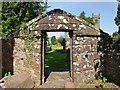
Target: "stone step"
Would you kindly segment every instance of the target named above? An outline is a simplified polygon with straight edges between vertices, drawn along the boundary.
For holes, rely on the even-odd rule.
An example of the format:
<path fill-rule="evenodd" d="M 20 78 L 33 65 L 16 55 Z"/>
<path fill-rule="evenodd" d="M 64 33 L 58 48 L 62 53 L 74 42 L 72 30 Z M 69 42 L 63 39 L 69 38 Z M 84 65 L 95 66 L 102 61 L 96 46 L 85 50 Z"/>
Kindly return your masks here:
<path fill-rule="evenodd" d="M 39 88 L 64 88 L 65 84 L 65 82 L 70 82 L 70 76 L 69 72 L 51 72 L 46 81 L 44 84 L 39 86 Z"/>
<path fill-rule="evenodd" d="M 64 86 L 65 90 L 67 90 L 72 89 L 70 90 L 75 90 L 75 87 L 73 82 L 71 82 L 67 81 L 67 83 L 66 81 Z"/>

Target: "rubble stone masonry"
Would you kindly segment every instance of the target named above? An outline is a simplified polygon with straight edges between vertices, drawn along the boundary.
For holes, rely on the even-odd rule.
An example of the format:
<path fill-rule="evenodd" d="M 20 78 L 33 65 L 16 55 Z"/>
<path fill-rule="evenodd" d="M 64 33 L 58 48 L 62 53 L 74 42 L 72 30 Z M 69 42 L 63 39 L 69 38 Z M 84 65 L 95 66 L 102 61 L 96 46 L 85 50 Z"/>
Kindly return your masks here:
<path fill-rule="evenodd" d="M 28 32 L 32 31 L 36 34 L 40 34 L 41 36 L 41 32 L 52 31 L 68 31 L 73 32 L 70 37 L 71 37 L 72 42 L 71 49 L 72 56 L 71 54 L 72 69 L 74 82 L 78 82 L 85 83 L 98 77 L 100 73 L 103 73 L 106 77 L 111 79 L 111 80 L 116 82 L 119 83 L 120 79 L 120 52 L 117 45 L 113 44 L 111 39 L 109 35 L 101 30 L 96 28 L 92 25 L 83 20 L 80 19 L 75 16 L 71 15 L 71 14 L 59 9 L 56 9 L 49 12 L 38 17 L 27 23 L 28 28 Z M 15 37 L 10 39 L 4 40 L 2 40 L 2 66 L 0 63 L 0 73 L 2 70 L 2 75 L 3 77 L 6 72 L 17 73 L 21 71 L 21 70 L 27 72 L 25 71 L 29 72 L 36 84 L 41 83 L 42 79 L 43 67 L 43 62 L 44 53 L 43 48 L 45 44 L 44 45 L 42 40 L 46 38 L 42 37 L 37 38 L 28 45 L 32 47 L 31 49 L 31 53 L 29 52 L 30 48 L 26 47 L 26 42 L 25 40 L 20 38 L 21 37 Z M 36 28 L 35 26 L 34 31 L 31 24 L 36 23 Z"/>

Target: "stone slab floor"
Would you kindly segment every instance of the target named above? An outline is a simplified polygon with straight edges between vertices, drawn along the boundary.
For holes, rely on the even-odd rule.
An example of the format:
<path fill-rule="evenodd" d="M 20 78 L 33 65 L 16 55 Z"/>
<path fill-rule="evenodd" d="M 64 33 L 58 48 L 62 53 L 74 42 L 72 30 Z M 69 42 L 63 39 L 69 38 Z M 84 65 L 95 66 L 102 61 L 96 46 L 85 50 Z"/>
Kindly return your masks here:
<path fill-rule="evenodd" d="M 76 84 L 71 82 L 70 75 L 68 71 L 64 71 L 66 72 L 51 72 L 47 79 L 46 78 L 46 82 L 42 85 L 38 86 L 40 87 L 34 87 L 37 88 L 44 88 L 42 89 L 49 88 L 49 89 L 52 88 L 50 89 L 54 88 L 58 89 L 56 88 L 60 89 L 61 87 L 61 90 L 67 90 L 68 89 L 69 90 L 70 87 L 72 90 L 75 90 L 75 88 L 79 88 L 77 89 L 82 88 L 91 88 L 91 90 L 94 88 L 95 89 L 97 85 L 98 87 L 99 83 L 95 83 L 95 82 L 89 84 L 79 83 Z M 110 88 L 109 90 L 117 90 L 119 88 L 119 90 L 120 90 L 120 88 L 119 87 L 112 83 L 106 83 L 106 87 L 107 86 L 106 88 Z"/>
<path fill-rule="evenodd" d="M 70 81 L 70 75 L 68 71 L 64 71 L 66 72 L 51 72 L 47 79 L 46 78 L 46 82 L 42 85 L 41 85 L 38 87 L 36 88 L 64 88 L 66 83 L 69 83 Z M 73 86 L 73 88 L 74 88 L 74 87 Z"/>

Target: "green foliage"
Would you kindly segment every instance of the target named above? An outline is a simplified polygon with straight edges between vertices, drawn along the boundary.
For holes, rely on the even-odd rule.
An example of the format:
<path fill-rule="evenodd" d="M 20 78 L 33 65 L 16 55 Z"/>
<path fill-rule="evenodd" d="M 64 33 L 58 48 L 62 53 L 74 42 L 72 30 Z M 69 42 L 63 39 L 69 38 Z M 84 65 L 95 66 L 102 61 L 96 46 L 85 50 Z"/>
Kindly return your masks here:
<path fill-rule="evenodd" d="M 58 69 L 69 68 L 69 62 L 66 62 L 65 64 L 66 58 L 66 54 L 61 52 L 64 50 L 62 50 L 62 46 L 56 46 L 56 44 L 53 48 L 53 50 L 47 52 L 45 58 L 45 69 Z"/>
<path fill-rule="evenodd" d="M 114 37 L 119 33 L 117 31 L 113 33 L 112 37 Z"/>
<path fill-rule="evenodd" d="M 49 40 L 47 42 L 47 46 L 50 46 L 51 44 Z"/>
<path fill-rule="evenodd" d="M 92 24 L 92 25 L 96 24 L 93 22 L 93 18 L 89 17 L 85 18 L 85 20 L 86 21 Z"/>
<path fill-rule="evenodd" d="M 50 46 L 51 44 L 49 40 L 48 34 L 46 34 L 46 40 L 47 46 Z"/>
<path fill-rule="evenodd" d="M 57 39 L 58 43 L 60 43 L 62 46 L 63 39 L 66 39 L 62 36 L 61 36 Z"/>
<path fill-rule="evenodd" d="M 118 43 L 120 43 L 120 34 L 118 32 L 114 32 L 112 36 L 113 40 L 114 41 Z"/>
<path fill-rule="evenodd" d="M 117 15 L 114 20 L 115 20 L 115 23 L 117 26 L 120 25 L 120 4 L 118 4 L 118 8 Z"/>
<path fill-rule="evenodd" d="M 9 72 L 7 73 L 5 73 L 4 77 L 11 77 L 11 73 Z"/>
<path fill-rule="evenodd" d="M 46 49 L 46 51 L 51 51 L 52 50 L 52 46 L 47 46 Z"/>
<path fill-rule="evenodd" d="M 118 4 L 118 8 L 117 15 L 114 20 L 115 20 L 115 24 L 118 26 L 119 26 L 119 28 L 118 32 L 114 32 L 112 36 L 114 41 L 117 43 L 120 43 L 120 28 L 119 24 L 120 26 L 120 4 Z"/>
<path fill-rule="evenodd" d="M 41 3 L 37 2 L 2 2 L 2 12 L 1 10 L 2 18 L 2 23 L 1 21 L 0 25 L 2 25 L 2 29 L 1 36 L 4 38 L 11 36 L 13 36 L 15 32 L 18 32 L 23 25 L 24 28 L 25 23 L 39 15 L 43 13 L 42 12 L 46 10 L 46 5 L 42 5 Z"/>
<path fill-rule="evenodd" d="M 101 77 L 99 80 L 99 84 L 100 82 L 99 87 L 99 88 L 104 89 L 106 87 L 105 82 L 106 84 L 107 78 L 105 77 Z"/>
<path fill-rule="evenodd" d="M 24 39 L 25 43 L 25 48 L 26 46 L 25 51 L 25 53 L 27 57 L 28 63 L 31 64 L 33 60 L 34 54 L 33 56 L 34 46 L 34 41 L 38 38 L 40 38 L 41 34 L 42 33 L 35 34 L 35 31 L 33 30 L 30 32 L 30 34 L 25 31 L 24 26 L 22 29 L 24 30 L 21 30 L 19 34 L 20 34 L 21 38 Z M 35 26 L 35 23 L 33 23 L 32 25 L 33 29 Z"/>
<path fill-rule="evenodd" d="M 31 39 L 27 40 L 25 42 L 25 47 L 26 47 L 25 51 L 27 58 L 29 64 L 31 64 L 31 63 L 34 59 L 33 60 L 34 54 L 33 56 L 34 46 L 34 41 Z"/>
<path fill-rule="evenodd" d="M 81 19 L 83 19 L 89 23 L 91 23 L 92 25 L 96 24 L 93 22 L 93 18 L 91 17 L 87 17 L 86 18 L 85 13 L 86 12 L 82 11 L 79 17 Z"/>
<path fill-rule="evenodd" d="M 52 45 L 56 45 L 57 44 L 56 37 L 54 36 L 52 36 L 51 41 Z"/>
<path fill-rule="evenodd" d="M 83 19 L 87 18 L 85 16 L 85 12 L 83 10 L 80 14 L 79 18 Z"/>

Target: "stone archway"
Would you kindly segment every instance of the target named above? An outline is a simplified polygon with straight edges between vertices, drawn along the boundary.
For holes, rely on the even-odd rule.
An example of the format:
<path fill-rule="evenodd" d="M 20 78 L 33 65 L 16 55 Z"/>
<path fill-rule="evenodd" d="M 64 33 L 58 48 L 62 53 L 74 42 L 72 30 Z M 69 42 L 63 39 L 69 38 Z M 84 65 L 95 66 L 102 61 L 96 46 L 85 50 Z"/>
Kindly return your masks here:
<path fill-rule="evenodd" d="M 95 73 L 94 68 L 94 60 L 100 61 L 100 56 L 98 52 L 98 47 L 97 45 L 100 40 L 101 31 L 94 26 L 90 24 L 83 20 L 82 20 L 75 16 L 62 10 L 58 9 L 53 9 L 55 10 L 52 10 L 43 15 L 38 17 L 27 23 L 29 31 L 33 30 L 32 29 L 32 23 L 35 23 L 36 25 L 35 30 L 34 28 L 35 33 L 39 33 L 47 31 L 45 30 L 52 31 L 57 31 L 61 30 L 66 31 L 72 31 L 71 42 L 71 75 L 73 79 L 73 81 L 78 82 L 85 82 L 90 78 L 88 77 L 93 78 Z M 44 47 L 43 49 L 44 43 L 44 38 L 40 38 L 39 40 L 41 41 L 41 45 L 39 49 L 41 53 L 40 54 L 41 57 L 39 59 L 39 69 L 40 71 L 37 76 L 40 75 L 39 80 L 40 78 L 41 84 L 44 82 L 44 64 L 43 66 L 44 60 Z M 93 56 L 91 59 L 91 55 Z"/>
<path fill-rule="evenodd" d="M 101 42 L 101 30 L 92 25 L 85 21 L 80 19 L 77 17 L 71 14 L 59 9 L 55 9 L 48 12 L 47 13 L 37 17 L 34 19 L 28 22 L 27 25 L 28 26 L 27 31 L 30 35 L 32 31 L 35 35 L 41 34 L 40 35 L 34 42 L 35 43 L 34 48 L 33 55 L 34 55 L 32 64 L 31 66 L 32 72 L 34 79 L 33 79 L 37 84 L 41 84 L 44 83 L 44 43 L 44 38 L 43 38 L 45 34 L 43 34 L 47 31 L 71 31 L 70 35 L 71 39 L 71 51 L 70 49 L 71 56 L 70 54 L 71 60 L 71 76 L 74 82 L 86 82 L 90 79 L 95 77 L 95 73 L 98 71 L 95 71 L 94 66 L 96 63 L 94 62 L 100 62 L 100 55 L 101 51 L 99 50 L 101 43 L 98 42 Z M 22 57 L 22 60 L 19 62 L 24 62 L 24 57 Z M 19 44 L 16 45 L 16 43 L 15 43 L 15 47 L 19 47 Z M 33 25 L 34 23 L 35 27 L 33 29 Z M 17 42 L 18 41 L 16 38 L 15 42 Z M 96 67 L 99 68 L 100 65 Z M 18 50 L 17 54 L 19 52 Z M 13 56 L 15 56 L 14 54 Z M 21 59 L 21 57 L 19 58 Z M 20 53 L 21 55 L 21 52 Z"/>

